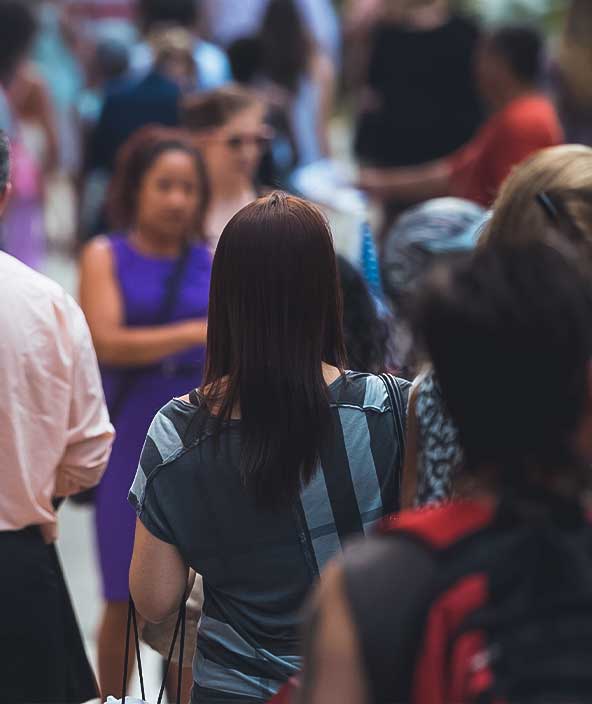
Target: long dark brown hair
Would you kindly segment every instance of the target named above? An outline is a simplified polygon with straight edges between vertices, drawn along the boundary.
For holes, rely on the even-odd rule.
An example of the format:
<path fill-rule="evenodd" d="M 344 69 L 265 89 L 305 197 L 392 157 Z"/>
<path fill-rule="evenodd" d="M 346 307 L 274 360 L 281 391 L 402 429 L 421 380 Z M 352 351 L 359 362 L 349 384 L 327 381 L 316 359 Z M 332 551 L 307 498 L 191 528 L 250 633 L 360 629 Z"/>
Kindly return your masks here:
<path fill-rule="evenodd" d="M 241 408 L 241 448 L 240 469 L 245 484 L 260 504 L 270 508 L 280 506 L 294 499 L 302 486 L 312 478 L 321 448 L 331 428 L 331 412 L 322 369 L 323 361 L 343 370 L 345 356 L 341 320 L 341 298 L 332 238 L 326 219 L 316 207 L 305 201 L 279 192 L 275 192 L 250 204 L 237 213 L 224 229 L 216 251 L 213 266 L 208 319 L 207 360 L 202 396 L 207 409 L 217 408 L 214 434 L 230 419 L 234 408 Z"/>

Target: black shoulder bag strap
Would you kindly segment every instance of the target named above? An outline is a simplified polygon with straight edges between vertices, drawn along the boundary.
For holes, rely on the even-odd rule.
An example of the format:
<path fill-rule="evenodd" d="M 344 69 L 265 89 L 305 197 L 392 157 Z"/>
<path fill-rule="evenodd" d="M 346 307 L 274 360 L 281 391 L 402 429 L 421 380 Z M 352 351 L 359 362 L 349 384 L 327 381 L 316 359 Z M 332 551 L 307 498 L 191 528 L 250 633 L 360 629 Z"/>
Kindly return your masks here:
<path fill-rule="evenodd" d="M 163 325 L 169 322 L 179 297 L 184 276 L 187 266 L 191 249 L 189 244 L 185 244 L 183 249 L 176 261 L 172 272 L 167 281 L 164 295 L 161 306 L 155 320 L 155 325 Z M 111 421 L 114 425 L 125 401 L 135 386 L 142 370 L 142 368 L 129 371 L 124 377 L 114 400 L 110 406 L 109 410 Z"/>
<path fill-rule="evenodd" d="M 402 469 L 405 457 L 406 441 L 406 405 L 396 377 L 385 373 L 380 375 L 380 378 L 385 385 L 391 406 L 398 446 L 400 450 L 400 462 L 396 472 L 396 481 L 398 492 L 397 502 L 400 504 L 402 481 Z M 401 507 L 398 504 L 397 510 Z"/>
<path fill-rule="evenodd" d="M 178 680 L 177 685 L 176 704 L 181 704 L 182 678 L 186 620 L 186 594 L 184 593 L 182 599 L 174 632 L 165 667 L 163 679 L 156 704 L 162 704 L 168 673 L 173 656 L 175 646 L 180 633 Z M 130 594 L 129 601 L 125 650 L 125 654 L 121 701 L 125 704 L 129 669 L 129 658 L 132 624 L 134 635 L 135 647 L 141 691 L 142 700 L 146 701 L 145 689 L 140 650 L 140 642 L 135 605 Z"/>

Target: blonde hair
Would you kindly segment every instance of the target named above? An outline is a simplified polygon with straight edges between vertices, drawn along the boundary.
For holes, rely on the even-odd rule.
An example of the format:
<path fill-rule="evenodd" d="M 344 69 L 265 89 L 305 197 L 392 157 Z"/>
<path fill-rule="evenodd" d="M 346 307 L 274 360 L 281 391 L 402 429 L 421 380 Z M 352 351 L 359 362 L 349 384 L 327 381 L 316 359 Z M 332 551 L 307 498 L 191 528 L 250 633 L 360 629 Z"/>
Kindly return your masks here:
<path fill-rule="evenodd" d="M 557 246 L 568 239 L 592 259 L 592 148 L 579 145 L 563 145 L 542 150 L 529 158 L 514 169 L 504 183 L 493 207 L 493 214 L 480 239 L 480 245 L 514 245 L 518 246 L 537 241 L 546 241 Z M 545 192 L 550 198 L 559 215 L 559 223 L 555 224 L 536 197 Z"/>

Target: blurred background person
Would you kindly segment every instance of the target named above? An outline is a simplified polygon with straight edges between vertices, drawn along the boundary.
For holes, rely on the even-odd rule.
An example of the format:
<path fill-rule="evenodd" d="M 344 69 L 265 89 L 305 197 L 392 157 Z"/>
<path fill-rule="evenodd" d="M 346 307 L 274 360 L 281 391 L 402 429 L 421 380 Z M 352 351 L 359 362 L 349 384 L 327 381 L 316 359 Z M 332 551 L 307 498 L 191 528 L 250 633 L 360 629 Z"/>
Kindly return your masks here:
<path fill-rule="evenodd" d="M 94 181 L 95 187 L 102 183 L 104 192 L 94 191 L 94 211 L 101 202 L 99 221 L 93 223 L 90 232 L 84 233 L 87 238 L 104 229 L 107 223 L 107 214 L 104 207 L 105 188 L 113 171 L 117 155 L 123 144 L 138 130 L 147 125 L 178 126 L 180 102 L 185 91 L 192 90 L 191 83 L 197 69 L 191 51 L 192 37 L 183 28 L 164 27 L 150 35 L 155 58 L 149 73 L 137 75 L 112 83 L 106 94 L 99 118 L 89 138 L 88 155 L 86 162 L 86 171 Z"/>
<path fill-rule="evenodd" d="M 182 104 L 182 123 L 190 134 L 193 142 L 203 155 L 207 170 L 210 196 L 204 219 L 204 235 L 213 253 L 223 229 L 236 212 L 256 198 L 258 194 L 257 174 L 263 154 L 269 146 L 271 134 L 264 120 L 266 111 L 265 105 L 256 94 L 238 86 L 229 86 L 201 95 L 188 97 Z"/>
<path fill-rule="evenodd" d="M 426 511 L 403 512 L 384 521 L 379 535 L 353 544 L 325 571 L 312 604 L 301 700 L 315 704 L 386 702 L 468 702 L 500 696 L 507 701 L 558 701 L 586 702 L 592 695 L 592 680 L 588 666 L 590 647 L 592 570 L 589 486 L 592 455 L 592 331 L 592 287 L 589 272 L 579 266 L 579 254 L 567 245 L 561 249 L 533 240 L 521 247 L 481 248 L 464 265 L 440 272 L 421 295 L 416 324 L 441 382 L 443 397 L 458 428 L 466 463 L 463 472 L 469 485 L 457 501 Z"/>
<path fill-rule="evenodd" d="M 553 87 L 566 137 L 568 142 L 592 145 L 592 89 L 590 85 L 589 76 L 592 69 L 592 6 L 585 0 L 571 0 L 557 48 L 553 66 L 551 70 Z"/>
<path fill-rule="evenodd" d="M 361 108 L 357 121 L 355 152 L 362 163 L 380 166 L 406 166 L 423 163 L 449 155 L 468 141 L 475 133 L 482 120 L 483 111 L 474 77 L 474 65 L 480 30 L 476 22 L 451 10 L 448 0 L 383 0 L 377 12 L 377 20 L 371 31 L 367 72 L 361 88 Z"/>
<path fill-rule="evenodd" d="M 578 250 L 582 264 L 592 269 L 592 205 L 588 197 L 592 190 L 592 149 L 578 145 L 565 145 L 541 151 L 516 168 L 504 184 L 494 205 L 491 219 L 474 238 L 482 246 L 519 248 L 532 241 L 543 241 L 561 248 L 569 242 Z M 406 506 L 423 505 L 451 499 L 457 490 L 457 480 L 462 471 L 463 459 L 457 430 L 445 406 L 439 383 L 432 370 L 428 368 L 416 379 L 410 395 L 408 423 L 408 438 L 404 482 L 404 501 Z M 551 212 L 546 210 L 540 197 L 543 193 L 550 201 Z M 416 354 L 422 353 L 415 343 Z"/>
<path fill-rule="evenodd" d="M 363 169 L 360 180 L 363 188 L 381 199 L 391 199 L 407 202 L 416 202 L 439 196 L 454 195 L 488 206 L 493 202 L 500 186 L 512 168 L 531 154 L 546 147 L 560 144 L 563 140 L 563 133 L 554 105 L 537 87 L 541 76 L 543 43 L 540 33 L 532 27 L 515 25 L 496 28 L 481 40 L 476 67 L 481 93 L 493 113 L 470 142 L 450 157 L 424 165 L 394 169 Z"/>
<path fill-rule="evenodd" d="M 56 553 L 46 545 L 54 543 L 57 533 L 53 498 L 72 494 L 98 483 L 109 457 L 114 431 L 109 421 L 91 337 L 81 309 L 61 287 L 5 253 L 0 253 L 0 324 L 3 339 L 0 348 L 0 387 L 4 401 L 0 415 L 0 448 L 4 464 L 0 477 L 0 560 L 3 568 L 0 583 L 0 701 L 18 704 L 73 701 L 69 683 L 78 681 L 80 702 L 97 695 Z M 4 212 L 11 192 L 9 144 L 6 134 L 0 131 L 0 218 Z M 71 670 L 82 661 L 86 666 L 85 672 Z"/>
<path fill-rule="evenodd" d="M 328 156 L 330 151 L 329 140 L 329 122 L 332 114 L 335 88 L 335 69 L 329 57 L 316 45 L 299 12 L 295 0 L 270 0 L 262 20 L 260 31 L 256 36 L 256 45 L 258 49 L 258 60 L 251 83 L 266 95 L 270 103 L 279 107 L 285 112 L 294 142 L 296 166 L 304 166 Z"/>
<path fill-rule="evenodd" d="M 151 33 L 164 27 L 179 27 L 189 32 L 192 38 L 192 53 L 196 68 L 195 90 L 211 90 L 231 80 L 231 72 L 227 57 L 219 47 L 206 41 L 198 35 L 201 21 L 198 10 L 200 6 L 195 0 L 137 0 L 137 13 L 142 39 L 132 50 L 131 65 L 133 71 L 139 73 L 149 71 L 156 56 L 149 40 Z"/>
<path fill-rule="evenodd" d="M 27 61 L 37 30 L 37 24 L 31 7 L 16 0 L 1 0 L 0 5 L 0 129 L 4 130 L 12 141 L 12 173 L 13 195 L 4 220 L 2 231 L 2 247 L 17 258 L 35 268 L 41 268 L 45 255 L 45 241 L 43 221 L 43 165 L 27 140 L 21 114 L 25 113 L 28 118 L 35 117 L 41 122 L 48 117 L 46 93 L 37 75 L 33 78 L 27 68 Z"/>
<path fill-rule="evenodd" d="M 235 41 L 258 34 L 270 0 L 201 0 L 204 10 L 204 27 L 210 38 L 228 50 Z M 308 32 L 320 50 L 330 57 L 336 66 L 339 64 L 341 45 L 341 35 L 340 18 L 331 0 L 295 0 L 296 6 Z"/>
<path fill-rule="evenodd" d="M 329 124 L 333 114 L 336 77 L 335 65 L 328 54 L 314 42 L 295 0 L 268 0 L 258 33 L 237 39 L 227 48 L 235 79 L 260 93 L 270 108 L 270 120 L 276 132 L 274 143 L 274 162 L 275 186 L 291 188 L 290 177 L 295 168 L 308 166 L 330 155 Z"/>
<path fill-rule="evenodd" d="M 133 136 L 120 154 L 110 196 L 113 221 L 117 227 L 113 235 L 94 239 L 83 250 L 80 267 L 80 295 L 97 351 L 110 413 L 118 434 L 109 466 L 96 494 L 96 528 L 104 595 L 106 605 L 99 633 L 99 674 L 101 690 L 106 694 L 120 691 L 123 669 L 128 593 L 128 575 L 134 532 L 134 517 L 125 500 L 152 415 L 166 402 L 202 381 L 211 256 L 203 241 L 202 221 L 207 204 L 206 176 L 200 157 L 184 139 L 158 128 L 146 128 Z"/>
<path fill-rule="evenodd" d="M 380 374 L 392 368 L 391 349 L 391 331 L 389 327 L 392 323 L 385 310 L 379 311 L 379 303 L 371 293 L 362 274 L 344 256 L 338 256 L 337 260 L 343 305 L 343 328 L 348 367 L 365 373 Z"/>

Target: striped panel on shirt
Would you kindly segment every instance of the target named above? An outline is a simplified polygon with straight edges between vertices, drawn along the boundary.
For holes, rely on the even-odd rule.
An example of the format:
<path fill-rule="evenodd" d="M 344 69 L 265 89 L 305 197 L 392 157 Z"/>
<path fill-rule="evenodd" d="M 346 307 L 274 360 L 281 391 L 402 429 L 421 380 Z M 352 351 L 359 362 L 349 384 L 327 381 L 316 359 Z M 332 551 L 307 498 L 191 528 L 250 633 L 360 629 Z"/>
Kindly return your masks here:
<path fill-rule="evenodd" d="M 210 617 L 204 614 L 200 622 L 198 644 L 193 666 L 195 683 L 199 686 L 232 694 L 258 698 L 266 698 L 272 696 L 286 679 L 299 670 L 302 659 L 297 655 L 289 655 L 277 656 L 262 648 L 256 648 L 251 645 L 229 624 Z"/>
<path fill-rule="evenodd" d="M 182 437 L 187 426 L 194 414 L 194 410 L 189 407 L 185 409 L 171 402 L 161 409 L 152 421 L 142 450 L 138 467 L 128 497 L 136 512 L 140 512 L 143 506 L 148 478 L 156 469 L 172 459 L 185 448 Z"/>
<path fill-rule="evenodd" d="M 393 421 L 386 387 L 378 376 L 353 376 L 337 394 L 333 404 L 339 421 L 332 447 L 322 454 L 319 470 L 301 494 L 302 512 L 305 524 L 305 534 L 300 537 L 305 551 L 309 550 L 308 561 L 320 572 L 330 558 L 334 556 L 352 534 L 370 531 L 377 521 L 394 507 L 395 482 L 392 474 L 397 455 L 393 451 Z M 387 454 L 378 451 L 377 444 L 383 444 Z"/>

